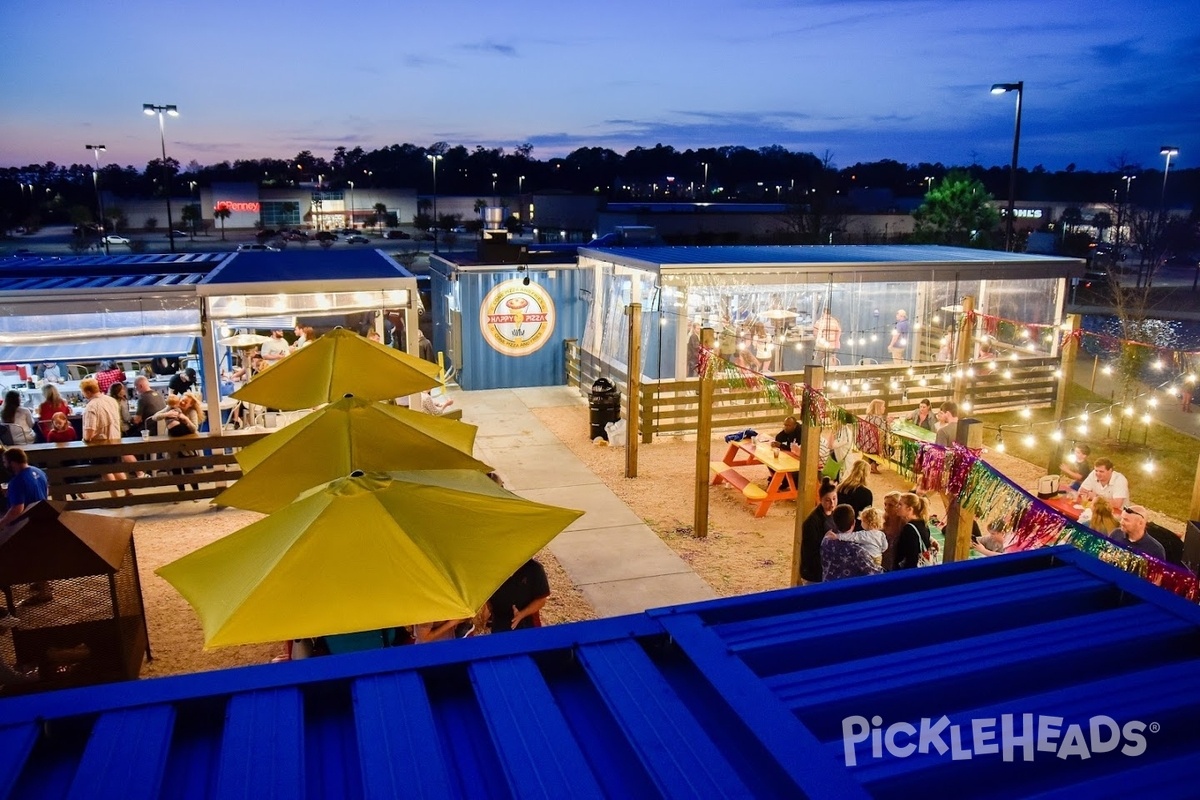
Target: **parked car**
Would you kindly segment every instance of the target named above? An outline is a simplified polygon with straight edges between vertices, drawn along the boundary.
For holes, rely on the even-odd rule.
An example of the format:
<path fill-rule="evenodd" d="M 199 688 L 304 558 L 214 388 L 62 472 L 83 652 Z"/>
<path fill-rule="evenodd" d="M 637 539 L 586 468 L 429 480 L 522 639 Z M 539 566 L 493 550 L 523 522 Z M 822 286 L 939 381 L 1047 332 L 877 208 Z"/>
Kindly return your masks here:
<path fill-rule="evenodd" d="M 237 252 L 263 251 L 270 252 L 279 252 L 281 251 L 277 248 L 267 244 L 255 243 L 244 243 L 238 245 Z"/>
<path fill-rule="evenodd" d="M 385 233 L 384 239 L 404 240 L 411 239 L 411 235 L 403 231 L 397 230 L 390 230 Z"/>
<path fill-rule="evenodd" d="M 176 239 L 181 237 L 186 238 L 190 237 L 190 235 L 187 231 L 175 230 L 165 235 L 169 238 L 173 235 Z"/>
<path fill-rule="evenodd" d="M 278 231 L 271 229 L 263 229 L 254 234 L 260 243 L 276 237 L 278 235 Z"/>
<path fill-rule="evenodd" d="M 130 240 L 128 238 L 115 234 L 111 234 L 103 237 L 103 242 L 107 244 L 122 244 L 126 245 L 130 244 Z"/>
<path fill-rule="evenodd" d="M 282 238 L 288 241 L 307 241 L 309 237 L 306 232 L 299 230 L 292 230 L 281 233 Z"/>
<path fill-rule="evenodd" d="M 315 239 L 318 241 L 336 241 L 338 238 L 338 233 L 331 231 L 320 231 L 315 234 Z"/>
<path fill-rule="evenodd" d="M 370 240 L 366 236 L 359 234 L 354 234 L 347 236 L 345 241 L 349 244 L 357 244 L 355 243 L 367 244 Z"/>

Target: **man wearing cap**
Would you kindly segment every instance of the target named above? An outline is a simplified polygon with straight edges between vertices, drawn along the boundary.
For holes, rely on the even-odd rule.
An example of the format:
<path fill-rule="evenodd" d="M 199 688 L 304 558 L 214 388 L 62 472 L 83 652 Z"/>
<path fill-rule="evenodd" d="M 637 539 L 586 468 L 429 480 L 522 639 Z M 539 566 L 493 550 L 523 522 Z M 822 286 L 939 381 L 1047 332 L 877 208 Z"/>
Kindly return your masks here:
<path fill-rule="evenodd" d="M 1166 560 L 1165 550 L 1161 543 L 1146 533 L 1147 521 L 1143 514 L 1131 507 L 1126 507 L 1122 513 L 1120 528 L 1112 533 L 1111 538 L 1115 541 L 1126 545 L 1137 552 L 1162 560 Z"/>
<path fill-rule="evenodd" d="M 271 334 L 271 338 L 262 344 L 260 350 L 262 358 L 270 365 L 282 359 L 288 355 L 290 351 L 288 344 L 284 339 L 282 330 L 273 330 Z"/>

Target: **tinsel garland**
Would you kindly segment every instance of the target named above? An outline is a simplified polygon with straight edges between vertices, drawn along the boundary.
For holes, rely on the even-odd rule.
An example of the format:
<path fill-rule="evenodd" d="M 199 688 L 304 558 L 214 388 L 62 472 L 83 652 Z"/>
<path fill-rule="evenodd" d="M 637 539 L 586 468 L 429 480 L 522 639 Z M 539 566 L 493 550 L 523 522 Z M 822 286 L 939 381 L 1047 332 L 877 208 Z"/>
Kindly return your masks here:
<path fill-rule="evenodd" d="M 924 488 L 928 491 L 942 491 L 945 487 L 944 471 L 946 466 L 947 454 L 946 448 L 930 443 L 920 443 L 920 450 L 915 462 L 915 471 L 924 476 Z"/>
<path fill-rule="evenodd" d="M 910 479 L 914 479 L 919 470 L 918 461 L 922 446 L 926 443 L 904 437 L 898 437 L 899 441 L 896 464 L 898 471 Z"/>
<path fill-rule="evenodd" d="M 1138 575 L 1165 589 L 1194 602 L 1200 599 L 1200 583 L 1191 572 L 1137 552 L 1069 518 L 1034 497 L 981 459 L 975 458 L 965 475 L 958 501 L 963 508 L 974 513 L 1002 517 L 1011 521 L 1014 529 L 1014 541 L 1006 550 L 1016 551 L 1060 544 L 1068 544 L 1132 574 Z"/>

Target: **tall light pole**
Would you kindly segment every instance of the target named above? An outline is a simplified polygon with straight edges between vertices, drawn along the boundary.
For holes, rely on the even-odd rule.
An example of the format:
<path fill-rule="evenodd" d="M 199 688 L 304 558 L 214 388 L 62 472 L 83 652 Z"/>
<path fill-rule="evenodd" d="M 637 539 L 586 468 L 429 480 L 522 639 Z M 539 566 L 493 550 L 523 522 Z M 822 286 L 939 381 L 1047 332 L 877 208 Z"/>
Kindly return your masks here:
<path fill-rule="evenodd" d="M 709 162 L 702 162 L 703 169 L 704 173 L 703 188 L 704 195 L 708 195 L 708 178 Z"/>
<path fill-rule="evenodd" d="M 523 181 L 525 180 L 525 176 L 522 175 L 518 177 L 518 193 L 519 195 L 523 194 Z"/>
<path fill-rule="evenodd" d="M 106 145 L 98 145 L 86 144 L 85 148 L 94 153 L 96 161 L 96 167 L 93 173 L 94 185 L 98 206 L 99 220 L 101 232 L 101 236 L 106 255 L 111 255 L 109 245 L 105 223 L 103 203 L 101 195 L 98 188 L 98 174 L 100 166 L 100 154 L 106 151 Z"/>
<path fill-rule="evenodd" d="M 991 94 L 1002 94 L 1012 91 L 1016 91 L 1016 109 L 1012 160 L 1009 185 L 1009 192 L 1006 225 L 1006 251 L 1013 251 L 1013 233 L 1015 196 L 1021 123 L 1021 118 L 1024 84 L 1022 80 L 1015 83 L 1002 83 L 994 84 L 991 88 Z"/>
<path fill-rule="evenodd" d="M 346 227 L 353 229 L 354 227 L 354 191 L 355 185 L 354 181 L 350 180 L 347 182 L 350 188 L 350 206 L 349 221 Z"/>
<path fill-rule="evenodd" d="M 434 253 L 438 253 L 437 201 L 438 197 L 437 190 L 437 163 L 444 157 L 440 154 L 427 154 L 426 157 L 432 164 L 433 185 L 433 219 Z"/>
<path fill-rule="evenodd" d="M 1115 241 L 1115 256 L 1118 262 L 1122 259 L 1121 243 L 1124 221 L 1124 213 L 1129 203 L 1131 183 L 1138 176 L 1127 174 L 1120 177 L 1125 183 L 1126 190 L 1123 202 L 1117 205 L 1117 217 Z M 1114 199 L 1117 192 L 1114 188 Z"/>
<path fill-rule="evenodd" d="M 497 183 L 498 173 L 492 172 L 492 192 L 494 197 L 496 194 L 496 187 Z"/>
<path fill-rule="evenodd" d="M 149 116 L 157 115 L 160 129 L 160 140 L 162 156 L 162 168 L 167 211 L 168 233 L 171 254 L 175 252 L 174 231 L 170 199 L 170 177 L 165 148 L 165 135 L 164 114 L 175 117 L 179 115 L 177 106 L 173 104 L 160 105 L 144 103 L 143 108 L 144 113 Z"/>
<path fill-rule="evenodd" d="M 1159 153 L 1165 157 L 1165 165 L 1163 182 L 1160 200 L 1160 214 L 1165 215 L 1165 194 L 1171 158 L 1179 153 L 1178 148 L 1173 146 L 1162 146 Z"/>
<path fill-rule="evenodd" d="M 924 179 L 927 185 L 927 193 L 931 191 L 933 181 L 935 180 L 935 176 L 925 176 Z"/>

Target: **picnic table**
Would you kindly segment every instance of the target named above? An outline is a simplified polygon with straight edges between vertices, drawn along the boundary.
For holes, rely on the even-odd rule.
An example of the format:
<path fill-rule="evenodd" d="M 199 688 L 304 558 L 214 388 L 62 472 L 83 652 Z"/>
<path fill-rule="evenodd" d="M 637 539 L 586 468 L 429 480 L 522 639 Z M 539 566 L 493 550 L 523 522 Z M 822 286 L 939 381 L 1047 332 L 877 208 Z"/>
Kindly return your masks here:
<path fill-rule="evenodd" d="M 755 513 L 755 517 L 764 517 L 774 502 L 781 500 L 795 500 L 798 494 L 795 484 L 795 475 L 799 470 L 799 458 L 788 451 L 773 449 L 769 442 L 761 443 L 754 441 L 741 440 L 730 443 L 722 460 L 709 463 L 713 477 L 712 485 L 728 484 L 741 491 L 747 500 L 758 504 Z M 768 467 L 773 472 L 765 490 L 735 468 L 760 465 Z M 788 478 L 789 489 L 783 488 L 784 478 Z"/>

